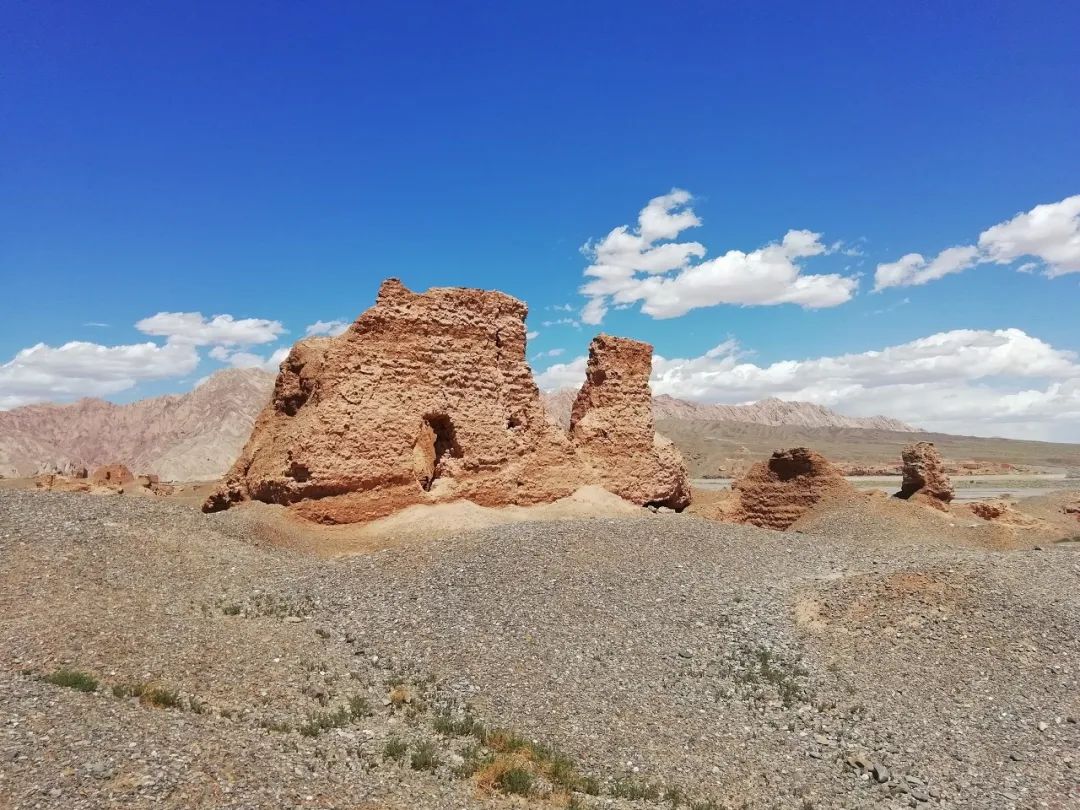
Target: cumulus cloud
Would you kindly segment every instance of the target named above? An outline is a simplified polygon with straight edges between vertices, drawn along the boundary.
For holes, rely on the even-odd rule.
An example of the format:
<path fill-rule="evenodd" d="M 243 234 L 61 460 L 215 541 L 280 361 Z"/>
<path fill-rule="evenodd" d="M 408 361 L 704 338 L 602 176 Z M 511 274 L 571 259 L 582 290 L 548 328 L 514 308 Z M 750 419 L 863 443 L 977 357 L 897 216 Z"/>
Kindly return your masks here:
<path fill-rule="evenodd" d="M 803 360 L 785 360 L 762 366 L 747 361 L 737 342 L 729 340 L 698 357 L 669 359 L 655 356 L 652 383 L 654 393 L 707 402 L 745 403 L 769 397 L 814 402 L 853 416 L 889 415 L 927 429 L 964 434 L 979 434 L 1080 442 L 1080 368 L 1075 353 L 1061 350 L 1018 329 L 994 330 L 952 330 L 880 350 Z M 555 365 L 538 376 L 538 384 L 547 390 L 581 385 L 587 361 L 583 357 Z"/>
<path fill-rule="evenodd" d="M 548 391 L 555 391 L 568 388 L 579 389 L 584 382 L 587 363 L 587 358 L 582 355 L 567 362 L 553 364 L 544 371 L 535 375 L 537 385 L 542 389 Z"/>
<path fill-rule="evenodd" d="M 1038 205 L 1026 213 L 1019 213 L 1011 219 L 987 229 L 979 236 L 979 246 L 989 261 L 1005 265 L 1021 257 L 1035 257 L 1046 265 L 1046 275 L 1053 277 L 1066 274 L 1080 272 L 1080 195 L 1074 195 L 1056 203 Z"/>
<path fill-rule="evenodd" d="M 199 358 L 196 349 L 190 344 L 167 342 L 164 346 L 150 342 L 135 344 L 111 346 L 79 341 L 74 341 L 55 347 L 40 343 L 18 352 L 13 359 L 0 366 L 0 408 L 10 408 L 36 401 L 84 396 L 105 396 L 129 389 L 141 381 L 183 376 L 198 366 Z"/>
<path fill-rule="evenodd" d="M 1018 214 L 1008 221 L 992 226 L 980 234 L 977 245 L 949 247 L 928 261 L 919 253 L 907 254 L 896 262 L 878 264 L 875 274 L 875 292 L 891 287 L 919 285 L 986 263 L 1009 264 L 1022 258 L 1033 258 L 1039 261 L 1026 261 L 1016 269 L 1020 272 L 1032 272 L 1042 266 L 1047 277 L 1054 277 L 1080 271 L 1080 195 L 1075 195 L 1056 203 L 1037 205 L 1028 212 Z"/>
<path fill-rule="evenodd" d="M 319 320 L 314 323 L 307 326 L 305 330 L 305 335 L 310 337 L 318 335 L 333 336 L 341 335 L 351 324 L 342 320 L 335 320 L 325 321 Z"/>
<path fill-rule="evenodd" d="M 230 315 L 216 315 L 208 319 L 198 312 L 160 312 L 135 323 L 136 328 L 145 334 L 164 337 L 170 342 L 197 345 L 220 344 L 249 346 L 273 341 L 286 331 L 280 321 L 254 318 L 235 319 Z"/>
<path fill-rule="evenodd" d="M 539 331 L 528 331 L 526 334 L 526 340 L 533 340 L 539 336 Z"/>
<path fill-rule="evenodd" d="M 907 254 L 896 262 L 879 264 L 875 274 L 875 291 L 891 287 L 921 285 L 954 273 L 959 273 L 975 265 L 979 258 L 979 249 L 973 246 L 950 247 L 942 251 L 933 259 L 928 262 L 921 254 L 915 253 Z"/>
<path fill-rule="evenodd" d="M 640 303 L 641 311 L 656 318 L 678 317 L 695 308 L 721 304 L 752 305 L 796 304 L 805 308 L 833 307 L 850 299 L 859 285 L 856 278 L 835 274 L 804 274 L 801 260 L 829 252 L 816 232 L 792 229 L 779 241 L 746 253 L 735 249 L 705 261 L 706 247 L 697 241 L 673 241 L 685 230 L 702 224 L 690 205 L 693 197 L 685 190 L 677 189 L 651 200 L 639 213 L 637 227 L 619 226 L 601 240 L 583 245 L 582 252 L 592 261 L 584 273 L 589 279 L 579 291 L 589 299 L 580 313 L 582 322 L 599 324 L 611 306 L 627 306 Z"/>
<path fill-rule="evenodd" d="M 147 342 L 112 346 L 80 341 L 69 342 L 57 347 L 41 343 L 18 352 L 14 358 L 0 366 L 0 410 L 45 400 L 62 400 L 85 396 L 108 396 L 133 388 L 142 381 L 183 377 L 195 369 L 200 361 L 198 346 L 212 345 L 209 356 L 235 367 L 259 367 L 275 370 L 288 349 L 279 349 L 267 358 L 239 348 L 271 342 L 286 331 L 280 321 L 254 318 L 237 319 L 229 315 L 216 315 L 208 319 L 197 312 L 179 313 L 160 312 L 136 323 L 136 328 L 143 333 L 165 338 L 164 343 Z M 98 321 L 87 325 L 106 326 Z"/>
<path fill-rule="evenodd" d="M 229 365 L 234 368 L 258 368 L 266 371 L 277 372 L 281 362 L 289 353 L 289 347 L 282 347 L 275 350 L 267 357 L 251 352 L 239 350 L 231 350 L 225 347 L 217 346 L 208 353 L 212 358 Z"/>

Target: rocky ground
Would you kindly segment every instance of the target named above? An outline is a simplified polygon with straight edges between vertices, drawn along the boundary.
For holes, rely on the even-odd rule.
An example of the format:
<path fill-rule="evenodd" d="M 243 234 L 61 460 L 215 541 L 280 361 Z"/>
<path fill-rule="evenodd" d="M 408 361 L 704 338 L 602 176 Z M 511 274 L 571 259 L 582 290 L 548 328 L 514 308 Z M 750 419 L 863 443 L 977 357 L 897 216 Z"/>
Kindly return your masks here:
<path fill-rule="evenodd" d="M 0 808 L 199 807 L 438 808 L 536 806 L 591 808 L 1080 807 L 1080 542 L 1009 551 L 992 550 L 919 529 L 934 523 L 883 524 L 863 509 L 781 533 L 677 515 L 504 525 L 436 541 L 417 541 L 369 554 L 327 560 L 266 546 L 252 509 L 208 516 L 168 500 L 0 490 Z"/>

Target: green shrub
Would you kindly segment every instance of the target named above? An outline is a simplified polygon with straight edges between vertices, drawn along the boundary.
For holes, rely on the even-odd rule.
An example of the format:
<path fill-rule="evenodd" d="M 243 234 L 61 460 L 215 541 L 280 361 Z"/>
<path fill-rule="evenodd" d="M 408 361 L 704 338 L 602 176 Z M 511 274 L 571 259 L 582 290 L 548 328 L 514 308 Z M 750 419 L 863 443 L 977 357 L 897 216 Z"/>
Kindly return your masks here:
<path fill-rule="evenodd" d="M 55 685 L 69 688 L 84 692 L 96 692 L 98 685 L 98 681 L 90 675 L 83 672 L 61 668 L 42 678 L 47 682 Z"/>
<path fill-rule="evenodd" d="M 460 717 L 456 718 L 448 713 L 443 713 L 436 716 L 433 721 L 433 726 L 436 731 L 447 736 L 475 736 L 480 739 L 484 733 L 483 725 L 476 718 L 469 714 L 465 714 Z"/>
<path fill-rule="evenodd" d="M 424 770 L 433 771 L 439 766 L 440 760 L 437 754 L 435 746 L 429 742 L 423 742 L 417 746 L 412 755 L 410 761 L 411 767 L 415 770 Z"/>
<path fill-rule="evenodd" d="M 141 692 L 141 699 L 148 704 L 162 708 L 175 708 L 180 706 L 181 700 L 178 692 L 162 687 L 154 687 Z"/>
<path fill-rule="evenodd" d="M 528 796 L 532 789 L 534 777 L 528 770 L 520 767 L 512 767 L 500 774 L 497 780 L 497 785 L 503 792 L 514 795 Z"/>
<path fill-rule="evenodd" d="M 658 801 L 660 797 L 660 789 L 656 786 L 649 783 L 633 780 L 621 780 L 614 783 L 609 791 L 612 797 L 634 800 Z"/>
<path fill-rule="evenodd" d="M 327 729 L 344 727 L 350 723 L 354 716 L 349 708 L 342 707 L 332 712 L 313 712 L 309 714 L 306 722 L 297 728 L 303 736 L 316 737 Z"/>
<path fill-rule="evenodd" d="M 403 761 L 408 748 L 407 743 L 397 738 L 389 738 L 386 742 L 383 749 L 383 755 L 385 759 L 399 762 Z"/>
<path fill-rule="evenodd" d="M 360 695 L 355 695 L 349 699 L 349 711 L 353 719 L 371 716 L 373 712 L 369 702 L 366 698 Z"/>

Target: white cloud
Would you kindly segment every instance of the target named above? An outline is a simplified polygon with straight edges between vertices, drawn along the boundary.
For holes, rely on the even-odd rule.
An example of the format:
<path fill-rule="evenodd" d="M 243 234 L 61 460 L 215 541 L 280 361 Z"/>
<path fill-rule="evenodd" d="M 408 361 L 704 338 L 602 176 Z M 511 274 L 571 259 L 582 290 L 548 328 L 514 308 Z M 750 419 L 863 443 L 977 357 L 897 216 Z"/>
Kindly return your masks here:
<path fill-rule="evenodd" d="M 229 345 L 254 345 L 273 341 L 286 331 L 280 321 L 254 318 L 235 319 L 230 315 L 216 315 L 208 320 L 199 312 L 160 312 L 135 323 L 136 328 L 146 334 L 166 337 L 170 342 L 197 345 L 222 344 Z"/>
<path fill-rule="evenodd" d="M 526 335 L 527 340 L 533 340 L 539 336 L 539 331 L 528 331 Z"/>
<path fill-rule="evenodd" d="M 1037 205 L 1028 212 L 1018 214 L 1011 219 L 985 230 L 979 237 L 979 246 L 989 261 L 1006 264 L 1022 257 L 1036 257 L 1046 264 L 1046 275 L 1051 277 L 1080 272 L 1080 195 L 1074 195 L 1056 203 Z"/>
<path fill-rule="evenodd" d="M 535 360 L 560 357 L 565 353 L 565 349 L 561 348 L 555 348 L 535 354 L 532 359 Z"/>
<path fill-rule="evenodd" d="M 554 391 L 568 388 L 579 389 L 585 380 L 587 357 L 581 356 L 567 362 L 554 364 L 541 373 L 535 375 L 535 380 L 540 388 L 547 391 Z"/>
<path fill-rule="evenodd" d="M 954 273 L 962 272 L 978 263 L 980 254 L 978 248 L 971 246 L 959 246 L 945 249 L 929 262 L 919 253 L 906 254 L 898 262 L 879 264 L 875 273 L 875 291 L 897 286 L 906 286 L 921 285 Z"/>
<path fill-rule="evenodd" d="M 869 316 L 880 316 L 896 310 L 900 307 L 908 305 L 911 303 L 911 298 L 906 297 L 898 301 L 880 309 L 874 310 L 866 314 Z"/>
<path fill-rule="evenodd" d="M 245 351 L 233 351 L 221 346 L 215 346 L 209 353 L 211 357 L 235 368 L 257 368 L 276 373 L 281 363 L 290 351 L 290 347 L 282 347 L 275 350 L 267 357 Z"/>
<path fill-rule="evenodd" d="M 804 274 L 799 260 L 829 252 L 817 233 L 803 230 L 789 230 L 782 240 L 746 253 L 735 249 L 710 260 L 703 260 L 707 249 L 700 242 L 671 242 L 684 230 L 702 224 L 690 206 L 692 199 L 690 193 L 676 188 L 671 193 L 652 199 L 639 214 L 637 227 L 619 226 L 601 240 L 583 245 L 582 252 L 593 261 L 584 271 L 589 280 L 579 290 L 589 299 L 581 313 L 582 322 L 599 324 L 610 307 L 641 303 L 641 311 L 656 318 L 678 317 L 695 308 L 724 304 L 747 305 L 769 305 L 792 303 L 807 308 L 833 307 L 850 299 L 858 286 L 858 279 L 835 274 Z"/>
<path fill-rule="evenodd" d="M 558 318 L 558 319 L 542 321 L 541 325 L 546 328 L 549 328 L 559 326 L 570 326 L 576 328 L 580 328 L 581 324 L 577 319 L 568 317 Z"/>
<path fill-rule="evenodd" d="M 319 320 L 314 323 L 307 326 L 305 332 L 306 336 L 322 335 L 331 336 L 337 336 L 344 332 L 351 324 L 345 321 L 339 320 L 324 321 Z"/>
<path fill-rule="evenodd" d="M 280 322 L 266 319 L 236 319 L 229 315 L 216 315 L 208 319 L 197 313 L 172 313 L 162 312 L 136 322 L 136 328 L 144 333 L 167 338 L 163 344 L 151 342 L 110 346 L 76 340 L 55 348 L 41 343 L 18 352 L 13 359 L 0 366 L 0 408 L 9 408 L 44 400 L 64 400 L 84 396 L 109 396 L 132 388 L 142 381 L 183 377 L 195 369 L 200 361 L 197 347 L 213 344 L 208 355 L 236 367 L 259 367 L 275 370 L 288 349 L 280 349 L 267 358 L 235 348 L 270 342 L 286 331 Z M 105 326 L 96 321 L 87 325 Z"/>
<path fill-rule="evenodd" d="M 181 376 L 190 372 L 200 363 L 197 352 L 193 345 L 169 342 L 162 346 L 150 342 L 128 345 L 108 346 L 76 340 L 55 348 L 41 343 L 18 352 L 12 360 L 0 366 L 0 408 L 9 408 L 41 400 L 73 398 L 83 396 L 105 396 L 127 390 L 141 381 Z"/>
<path fill-rule="evenodd" d="M 898 286 L 920 285 L 983 263 L 1009 264 L 1021 258 L 1034 258 L 1040 261 L 1027 261 L 1017 268 L 1018 272 L 1031 273 L 1043 264 L 1047 278 L 1080 272 L 1080 195 L 1075 195 L 1056 203 L 1042 204 L 983 231 L 978 238 L 978 246 L 958 246 L 945 249 L 929 263 L 920 253 L 910 253 L 895 262 L 878 264 L 875 275 L 875 291 Z"/>
<path fill-rule="evenodd" d="M 107 323 L 94 321 L 84 322 L 83 326 L 87 327 L 100 328 L 108 328 L 110 325 Z"/>
<path fill-rule="evenodd" d="M 842 240 L 836 240 L 829 248 L 829 253 L 837 253 L 849 257 L 860 258 L 866 255 L 862 248 L 857 245 L 850 245 Z"/>
<path fill-rule="evenodd" d="M 1080 366 L 1074 353 L 1054 347 L 1018 329 L 995 330 L 953 330 L 879 350 L 814 359 L 781 361 L 762 366 L 745 361 L 736 342 L 729 340 L 697 358 L 654 358 L 652 382 L 654 393 L 708 402 L 749 402 L 769 397 L 814 402 L 853 416 L 888 415 L 928 429 L 954 433 L 992 435 L 1080 442 Z M 583 357 L 555 365 L 536 377 L 539 385 L 547 390 L 581 386 L 587 361 Z"/>

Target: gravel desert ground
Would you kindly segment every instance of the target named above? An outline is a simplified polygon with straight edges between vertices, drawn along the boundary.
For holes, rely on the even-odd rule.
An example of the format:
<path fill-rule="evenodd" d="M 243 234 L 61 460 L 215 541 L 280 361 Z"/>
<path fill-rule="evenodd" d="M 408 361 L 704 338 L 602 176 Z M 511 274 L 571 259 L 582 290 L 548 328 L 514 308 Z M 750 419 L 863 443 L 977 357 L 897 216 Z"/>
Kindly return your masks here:
<path fill-rule="evenodd" d="M 978 528 L 954 528 L 927 510 L 892 500 L 879 512 L 821 513 L 782 533 L 670 514 L 504 525 L 438 539 L 419 539 L 374 553 L 324 559 L 268 545 L 264 504 L 210 516 L 166 499 L 0 491 L 0 678 L 0 806 L 7 808 L 187 807 L 520 807 L 526 780 L 529 806 L 594 808 L 1073 807 L 1080 801 L 1080 543 L 1061 542 L 1001 552 L 980 545 Z"/>

